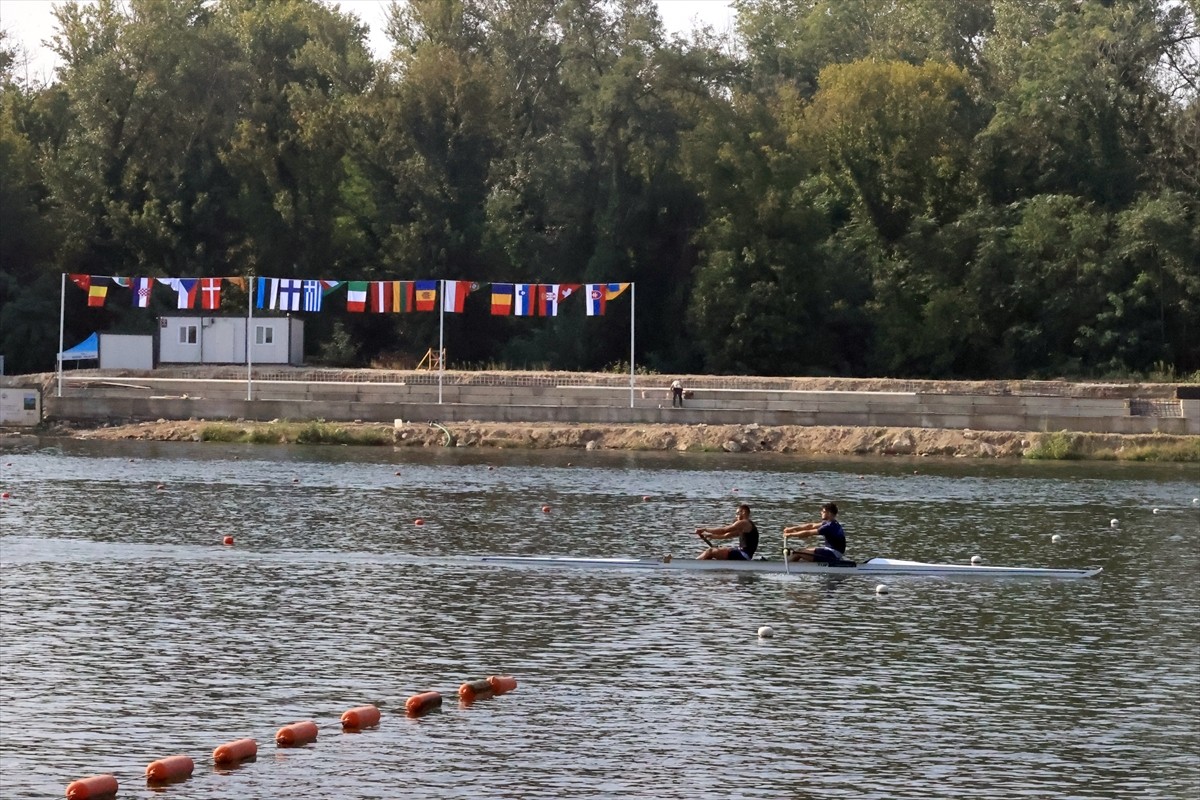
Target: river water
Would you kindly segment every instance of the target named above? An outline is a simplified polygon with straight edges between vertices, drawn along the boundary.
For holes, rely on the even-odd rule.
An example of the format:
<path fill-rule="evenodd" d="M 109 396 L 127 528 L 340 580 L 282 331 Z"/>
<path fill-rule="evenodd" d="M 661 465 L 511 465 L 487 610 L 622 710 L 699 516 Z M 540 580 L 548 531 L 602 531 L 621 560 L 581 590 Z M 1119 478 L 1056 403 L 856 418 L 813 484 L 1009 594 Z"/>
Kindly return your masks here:
<path fill-rule="evenodd" d="M 249 798 L 1196 798 L 1200 793 L 1200 488 L 1200 470 L 1192 466 L 1004 463 L 894 459 L 830 460 L 764 456 L 282 447 L 19 439 L 0 452 L 0 633 L 0 797 L 57 798 L 74 778 L 110 771 L 121 781 L 120 797 Z M 1105 566 L 1102 576 L 1086 580 L 886 578 L 889 594 L 876 594 L 877 579 L 535 569 L 481 565 L 479 554 L 695 555 L 693 527 L 728 523 L 739 501 L 750 502 L 769 551 L 782 525 L 815 519 L 827 498 L 840 502 L 851 555 L 1038 566 Z M 193 756 L 197 770 L 189 781 L 155 792 L 141 778 L 148 762 L 177 752 Z M 518 690 L 462 708 L 454 695 L 460 683 L 492 674 L 513 674 Z M 212 748 L 243 736 L 259 740 L 259 758 L 236 769 L 213 768 Z M 311 718 L 321 727 L 318 741 L 301 749 L 276 749 L 273 733 L 283 724 Z M 349 735 L 337 724 L 342 711 L 365 702 L 384 709 L 379 728 Z M 443 708 L 417 720 L 403 716 L 404 699 L 427 689 L 444 693 Z"/>

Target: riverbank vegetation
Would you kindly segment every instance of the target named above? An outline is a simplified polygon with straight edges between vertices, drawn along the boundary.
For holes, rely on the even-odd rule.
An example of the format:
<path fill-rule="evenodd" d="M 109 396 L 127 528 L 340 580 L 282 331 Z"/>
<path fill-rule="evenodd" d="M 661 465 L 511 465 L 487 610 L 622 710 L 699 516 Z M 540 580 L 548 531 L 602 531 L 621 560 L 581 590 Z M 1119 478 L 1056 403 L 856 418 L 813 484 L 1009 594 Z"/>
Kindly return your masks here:
<path fill-rule="evenodd" d="M 272 422 L 268 423 L 210 423 L 202 426 L 195 437 L 200 441 L 242 443 L 297 444 L 381 445 L 392 445 L 393 437 L 390 426 L 378 425 L 342 424 L 319 422 Z"/>
<path fill-rule="evenodd" d="M 46 84 L 25 76 L 18 42 L 0 38 L 0 348 L 11 374 L 51 369 L 58 349 L 60 273 L 108 276 L 261 276 L 371 280 L 449 279 L 546 283 L 636 282 L 636 361 L 660 373 L 991 378 L 1195 375 L 1200 368 L 1200 97 L 1196 4 L 1159 0 L 959 0 L 819 2 L 812 0 L 739 0 L 736 31 L 667 37 L 649 0 L 414 0 L 395 6 L 388 30 L 391 56 L 375 59 L 356 17 L 318 0 L 99 0 L 57 5 L 59 72 Z M 555 317 L 496 316 L 484 291 L 469 294 L 463 313 L 445 314 L 445 339 L 452 363 L 593 370 L 628 356 L 633 292 L 609 303 L 605 317 L 586 317 L 578 297 Z M 305 316 L 308 357 L 344 367 L 388 361 L 409 366 L 439 340 L 439 315 L 348 313 L 343 296 L 330 295 L 321 312 Z M 111 299 L 95 308 L 67 281 L 67 344 L 94 332 L 150 333 L 159 314 L 175 313 L 175 292 L 154 291 L 149 309 Z M 217 313 L 244 314 L 246 295 L 228 286 Z"/>

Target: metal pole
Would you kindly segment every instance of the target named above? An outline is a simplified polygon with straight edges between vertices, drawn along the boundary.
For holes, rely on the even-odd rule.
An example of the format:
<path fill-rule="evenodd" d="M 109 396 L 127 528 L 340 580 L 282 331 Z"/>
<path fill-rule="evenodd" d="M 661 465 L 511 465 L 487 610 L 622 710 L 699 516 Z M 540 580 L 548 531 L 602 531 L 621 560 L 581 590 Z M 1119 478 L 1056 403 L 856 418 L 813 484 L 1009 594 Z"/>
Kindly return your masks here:
<path fill-rule="evenodd" d="M 444 322 L 446 295 L 446 282 L 443 278 L 441 281 L 441 287 L 439 319 L 439 344 L 438 363 L 439 367 L 438 376 L 438 405 L 442 404 L 443 400 L 443 395 L 444 351 Z"/>
<path fill-rule="evenodd" d="M 630 338 L 630 408 L 634 407 L 635 401 L 634 397 L 635 393 L 635 369 L 634 362 L 635 328 L 636 308 L 635 304 L 636 296 L 636 284 L 631 282 L 630 286 L 631 298 L 631 315 Z"/>
<path fill-rule="evenodd" d="M 60 320 L 57 386 L 57 396 L 62 398 L 63 380 L 63 366 L 64 332 L 65 308 L 65 286 L 67 275 L 66 273 L 61 273 L 60 300 Z"/>
<path fill-rule="evenodd" d="M 252 341 L 251 337 L 253 314 L 253 304 L 256 285 L 256 278 L 252 273 L 248 279 L 248 313 L 247 317 L 245 338 L 247 369 L 247 401 L 252 401 Z"/>

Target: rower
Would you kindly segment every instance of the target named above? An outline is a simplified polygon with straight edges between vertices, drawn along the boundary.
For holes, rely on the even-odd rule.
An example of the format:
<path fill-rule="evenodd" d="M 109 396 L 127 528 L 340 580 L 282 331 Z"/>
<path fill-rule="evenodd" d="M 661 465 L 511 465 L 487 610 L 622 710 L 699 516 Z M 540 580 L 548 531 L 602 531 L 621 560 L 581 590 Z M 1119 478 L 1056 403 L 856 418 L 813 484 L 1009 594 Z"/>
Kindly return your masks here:
<path fill-rule="evenodd" d="M 710 546 L 697 557 L 704 560 L 751 560 L 758 546 L 759 534 L 757 527 L 751 519 L 751 510 L 748 504 L 742 503 L 736 509 L 735 522 L 719 528 L 697 528 L 695 533 Z M 710 542 L 708 537 L 715 539 L 726 539 L 739 538 L 738 547 L 716 547 Z"/>
<path fill-rule="evenodd" d="M 830 502 L 821 506 L 821 521 L 786 527 L 783 530 L 785 548 L 790 538 L 809 538 L 821 535 L 824 544 L 799 550 L 788 550 L 788 561 L 806 561 L 830 564 L 836 564 L 845 561 L 846 540 L 845 531 L 837 519 L 838 509 L 836 503 Z"/>

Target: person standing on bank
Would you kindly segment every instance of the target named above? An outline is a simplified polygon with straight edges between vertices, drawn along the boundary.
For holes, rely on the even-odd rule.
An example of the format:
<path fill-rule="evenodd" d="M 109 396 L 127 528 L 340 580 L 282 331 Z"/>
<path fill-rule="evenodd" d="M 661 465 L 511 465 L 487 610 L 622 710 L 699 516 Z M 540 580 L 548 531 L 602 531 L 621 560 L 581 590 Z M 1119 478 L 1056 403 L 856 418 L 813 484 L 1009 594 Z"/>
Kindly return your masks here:
<path fill-rule="evenodd" d="M 681 381 L 676 378 L 671 385 L 672 407 L 683 407 L 683 389 Z"/>
<path fill-rule="evenodd" d="M 757 527 L 751 519 L 751 510 L 749 505 L 742 503 L 737 508 L 735 521 L 727 526 L 716 528 L 697 528 L 695 532 L 697 536 L 715 539 L 729 539 L 738 538 L 738 545 L 734 547 L 722 547 L 710 546 L 697 557 L 703 560 L 751 560 L 758 546 L 759 534 Z"/>
<path fill-rule="evenodd" d="M 807 561 L 823 563 L 835 563 L 845 559 L 846 543 L 845 531 L 837 519 L 838 509 L 836 503 L 830 502 L 821 507 L 821 521 L 785 527 L 783 533 L 785 546 L 790 538 L 809 538 L 821 535 L 824 544 L 790 552 L 789 561 Z"/>

